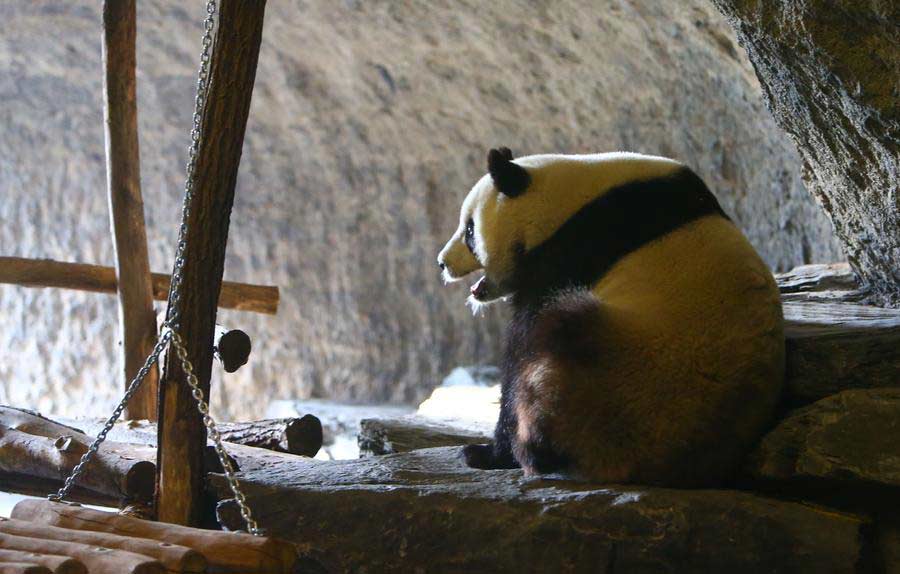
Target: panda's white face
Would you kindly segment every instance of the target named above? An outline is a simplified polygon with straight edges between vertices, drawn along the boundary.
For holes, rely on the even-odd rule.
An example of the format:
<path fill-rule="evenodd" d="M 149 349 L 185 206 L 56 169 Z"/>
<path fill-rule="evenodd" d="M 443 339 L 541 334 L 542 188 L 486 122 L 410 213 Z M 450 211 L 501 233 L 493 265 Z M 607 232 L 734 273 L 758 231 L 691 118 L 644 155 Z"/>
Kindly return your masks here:
<path fill-rule="evenodd" d="M 512 230 L 499 224 L 504 202 L 513 200 L 497 192 L 490 175 L 484 175 L 468 194 L 461 209 L 459 226 L 438 256 L 444 282 L 454 282 L 477 270 L 484 270 L 484 276 L 471 286 L 471 302 L 486 303 L 500 298 L 509 293 L 510 289 L 502 280 L 510 274 L 511 257 L 505 255 L 504 244 L 508 244 L 508 236 Z"/>
<path fill-rule="evenodd" d="M 475 306 L 492 302 L 511 294 L 515 287 L 511 282 L 518 258 L 551 237 L 573 214 L 606 191 L 625 182 L 668 174 L 681 166 L 677 162 L 663 158 L 622 152 L 576 156 L 554 155 L 533 155 L 512 160 L 509 150 L 502 148 L 489 154 L 489 172 L 475 184 L 463 202 L 458 227 L 438 256 L 444 282 L 454 282 L 475 271 L 484 270 L 484 275 L 470 289 L 469 303 Z"/>

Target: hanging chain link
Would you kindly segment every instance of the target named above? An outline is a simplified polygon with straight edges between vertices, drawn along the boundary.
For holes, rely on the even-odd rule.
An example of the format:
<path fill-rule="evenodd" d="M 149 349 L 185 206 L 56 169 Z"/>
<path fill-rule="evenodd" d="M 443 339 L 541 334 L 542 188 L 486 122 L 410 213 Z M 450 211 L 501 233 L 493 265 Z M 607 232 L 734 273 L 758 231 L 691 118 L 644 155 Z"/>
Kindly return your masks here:
<path fill-rule="evenodd" d="M 183 278 L 184 255 L 187 241 L 187 225 L 189 218 L 195 180 L 196 163 L 200 140 L 202 123 L 202 115 L 207 99 L 209 83 L 209 70 L 210 54 L 213 41 L 213 31 L 215 24 L 216 0 L 209 0 L 206 5 L 207 16 L 203 23 L 204 33 L 201 42 L 202 46 L 191 130 L 182 207 L 182 215 L 168 299 L 168 314 L 165 324 L 173 330 L 177 330 L 180 322 L 180 309 L 181 289 Z"/>
<path fill-rule="evenodd" d="M 167 330 L 158 340 L 153 350 L 147 358 L 144 364 L 130 383 L 122 399 L 86 452 L 82 456 L 79 462 L 72 470 L 70 474 L 65 480 L 63 486 L 54 494 L 49 495 L 48 499 L 55 501 L 62 501 L 67 495 L 77 479 L 96 452 L 126 407 L 127 403 L 143 381 L 171 338 L 172 331 Z"/>
<path fill-rule="evenodd" d="M 158 341 L 142 367 L 128 386 L 122 399 L 93 442 L 57 492 L 48 496 L 51 501 L 62 501 L 69 493 L 75 482 L 95 454 L 125 409 L 127 404 L 144 380 L 152 367 L 168 344 L 174 348 L 209 437 L 213 443 L 228 484 L 250 533 L 261 537 L 263 533 L 252 516 L 230 460 L 227 455 L 215 421 L 209 414 L 209 407 L 189 359 L 187 350 L 179 333 L 181 311 L 180 307 L 184 265 L 184 254 L 187 242 L 187 226 L 194 187 L 197 158 L 201 136 L 202 116 L 207 101 L 209 84 L 209 71 L 217 2 L 210 0 L 206 3 L 207 16 L 203 23 L 202 47 L 188 152 L 182 209 L 182 216 L 168 299 L 168 314 Z"/>
<path fill-rule="evenodd" d="M 257 523 L 252 517 L 250 509 L 242 492 L 232 464 L 224 448 L 220 434 L 215 421 L 209 414 L 209 409 L 202 390 L 199 385 L 199 381 L 188 358 L 188 353 L 179 334 L 170 330 L 171 336 L 171 343 L 180 361 L 193 397 L 197 403 L 197 409 L 201 415 L 209 438 L 213 441 L 215 450 L 224 472 L 229 487 L 233 494 L 241 515 L 245 522 L 250 533 L 256 535 L 263 535 Z"/>

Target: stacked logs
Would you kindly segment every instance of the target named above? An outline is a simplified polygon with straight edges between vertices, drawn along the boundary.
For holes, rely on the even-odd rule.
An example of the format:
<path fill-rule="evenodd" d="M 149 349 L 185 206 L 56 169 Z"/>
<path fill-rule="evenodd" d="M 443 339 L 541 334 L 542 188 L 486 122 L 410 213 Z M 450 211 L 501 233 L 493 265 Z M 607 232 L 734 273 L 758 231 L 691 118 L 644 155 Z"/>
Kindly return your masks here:
<path fill-rule="evenodd" d="M 142 520 L 67 504 L 38 500 L 25 500 L 16 505 L 10 518 L 0 518 L 0 573 L 113 574 L 160 574 L 165 573 L 240 572 L 290 573 L 295 571 L 296 551 L 291 544 L 269 538 L 257 537 L 242 533 L 211 531 Z"/>
<path fill-rule="evenodd" d="M 0 405 L 0 490 L 43 496 L 58 489 L 103 427 L 103 421 L 83 420 L 62 424 L 27 410 Z M 107 439 L 80 477 L 72 494 L 73 500 L 106 506 L 147 505 L 152 501 L 155 481 L 157 428 L 155 423 L 144 421 L 128 421 L 115 424 Z M 253 462 L 271 451 L 313 457 L 322 445 L 322 425 L 316 417 L 307 415 L 303 417 L 236 423 L 219 424 L 228 451 L 238 454 L 235 466 L 257 467 L 263 464 Z M 216 466 L 217 458 L 209 445 L 206 460 L 210 472 L 222 472 Z"/>
<path fill-rule="evenodd" d="M 0 518 L 0 574 L 88 573 L 133 574 L 223 572 L 293 572 L 296 550 L 289 544 L 244 534 L 209 531 L 149 521 L 46 500 L 26 500 L 16 505 L 11 518 Z M 69 426 L 27 410 L 0 406 L 0 489 L 43 496 L 57 489 L 86 451 L 104 424 L 100 421 L 79 421 Z M 80 478 L 70 498 L 101 505 L 139 507 L 151 504 L 154 486 L 156 451 L 156 424 L 146 421 L 129 421 L 117 424 Z M 232 442 L 225 447 L 235 453 L 235 467 L 258 468 L 270 463 L 270 456 L 315 455 L 322 443 L 322 426 L 316 417 L 309 415 L 298 418 L 221 424 L 223 438 Z M 217 460 L 215 456 L 207 456 L 207 466 Z M 209 465 L 209 472 L 222 471 Z"/>

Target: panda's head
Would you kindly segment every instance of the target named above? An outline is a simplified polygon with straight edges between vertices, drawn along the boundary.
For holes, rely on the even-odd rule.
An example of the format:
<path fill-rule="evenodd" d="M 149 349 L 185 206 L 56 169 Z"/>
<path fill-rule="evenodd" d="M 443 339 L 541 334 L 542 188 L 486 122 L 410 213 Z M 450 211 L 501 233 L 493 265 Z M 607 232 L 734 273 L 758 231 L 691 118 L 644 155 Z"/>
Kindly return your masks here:
<path fill-rule="evenodd" d="M 457 229 L 438 255 L 438 261 L 445 282 L 456 281 L 473 272 L 483 270 L 484 276 L 472 285 L 469 303 L 475 306 L 491 302 L 512 294 L 517 290 L 517 282 L 529 281 L 529 270 L 520 267 L 529 259 L 524 256 L 546 241 L 577 212 L 587 204 L 610 189 L 625 182 L 667 175 L 682 166 L 673 160 L 625 152 L 584 155 L 542 154 L 514 159 L 508 148 L 491 149 L 488 154 L 488 173 L 475 184 L 463 202 Z"/>
<path fill-rule="evenodd" d="M 516 203 L 532 184 L 532 178 L 527 169 L 513 161 L 512 153 L 508 148 L 490 149 L 488 156 L 488 173 L 475 184 L 464 201 L 461 209 L 459 226 L 437 257 L 445 282 L 454 282 L 477 270 L 483 270 L 484 274 L 471 288 L 470 302 L 480 304 L 491 302 L 510 294 L 513 288 L 510 282 L 515 263 L 516 251 L 522 249 L 517 244 L 521 236 L 519 229 L 522 223 L 516 215 Z"/>

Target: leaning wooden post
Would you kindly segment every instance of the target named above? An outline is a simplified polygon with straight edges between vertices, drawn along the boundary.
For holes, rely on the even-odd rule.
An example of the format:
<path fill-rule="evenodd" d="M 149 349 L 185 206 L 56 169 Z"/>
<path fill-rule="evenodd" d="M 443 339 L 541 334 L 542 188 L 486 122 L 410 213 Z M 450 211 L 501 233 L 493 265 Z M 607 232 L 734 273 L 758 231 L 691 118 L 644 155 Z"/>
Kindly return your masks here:
<path fill-rule="evenodd" d="M 119 305 L 119 321 L 123 347 L 125 387 L 133 379 L 154 347 L 157 335 L 140 182 L 135 65 L 136 8 L 135 0 L 106 0 L 103 5 L 103 33 L 102 52 L 104 67 L 104 103 L 109 209 L 116 263 Z M 127 418 L 156 420 L 156 400 L 158 392 L 158 372 L 155 365 L 127 406 Z"/>
<path fill-rule="evenodd" d="M 202 133 L 195 171 L 195 180 L 188 224 L 181 306 L 180 332 L 204 394 L 209 397 L 217 303 L 222 279 L 230 215 L 262 35 L 265 0 L 221 0 L 218 26 L 211 56 L 211 78 L 206 107 L 202 119 Z M 169 352 L 166 362 L 159 397 L 157 513 L 159 520 L 194 526 L 200 525 L 203 517 L 203 450 L 206 444 L 206 431 L 175 353 Z"/>

